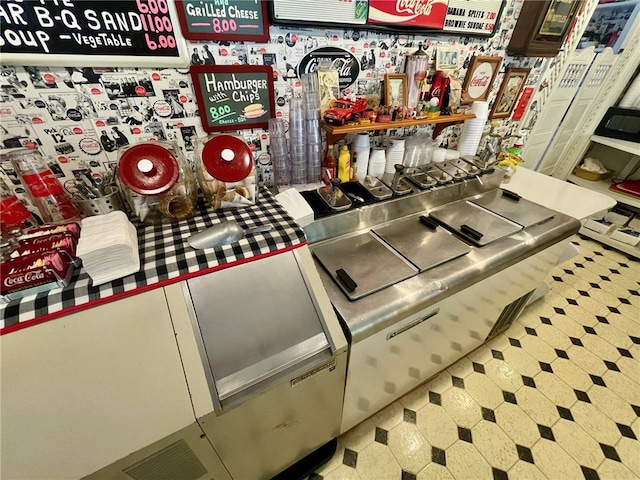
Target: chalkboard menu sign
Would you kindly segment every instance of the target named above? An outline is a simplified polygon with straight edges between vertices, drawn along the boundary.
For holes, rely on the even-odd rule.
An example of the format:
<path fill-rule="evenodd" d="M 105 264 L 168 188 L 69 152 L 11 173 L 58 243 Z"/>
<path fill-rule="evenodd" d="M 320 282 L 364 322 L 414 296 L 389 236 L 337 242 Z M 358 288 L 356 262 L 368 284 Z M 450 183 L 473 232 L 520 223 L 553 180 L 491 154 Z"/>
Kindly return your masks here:
<path fill-rule="evenodd" d="M 184 38 L 191 40 L 212 40 L 268 42 L 269 38 L 266 1 L 262 0 L 176 0 L 177 10 Z"/>
<path fill-rule="evenodd" d="M 273 71 L 270 66 L 253 66 L 237 65 L 219 66 L 199 65 L 192 66 L 190 70 L 194 85 L 203 129 L 208 132 L 268 127 L 268 119 L 274 116 L 275 109 L 274 102 Z"/>
<path fill-rule="evenodd" d="M 175 6 L 171 0 L 128 0 L 106 1 L 69 0 L 39 1 L 0 0 L 0 22 L 2 26 L 0 37 L 3 64 L 37 65 L 111 66 L 188 66 L 186 45 L 178 30 Z"/>

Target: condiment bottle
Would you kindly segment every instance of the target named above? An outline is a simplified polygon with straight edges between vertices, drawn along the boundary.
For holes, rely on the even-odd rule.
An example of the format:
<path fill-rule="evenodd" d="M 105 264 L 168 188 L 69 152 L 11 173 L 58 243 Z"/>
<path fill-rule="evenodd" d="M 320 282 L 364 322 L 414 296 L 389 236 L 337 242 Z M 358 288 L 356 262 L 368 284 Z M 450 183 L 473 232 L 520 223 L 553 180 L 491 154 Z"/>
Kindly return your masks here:
<path fill-rule="evenodd" d="M 323 170 L 323 180 L 326 185 L 330 185 L 330 179 L 336 177 L 336 160 L 334 156 L 334 148 L 333 144 L 328 146 L 327 154 L 325 160 L 325 166 L 324 166 L 326 170 Z"/>
<path fill-rule="evenodd" d="M 20 235 L 24 230 L 38 226 L 37 222 L 31 214 L 3 179 L 0 179 L 0 226 L 2 235 L 9 237 L 13 235 Z"/>
<path fill-rule="evenodd" d="M 357 181 L 357 172 L 358 168 L 357 161 L 357 157 L 358 153 L 354 150 L 352 157 L 350 169 L 350 181 Z"/>
<path fill-rule="evenodd" d="M 44 159 L 37 150 L 22 149 L 8 154 L 16 172 L 20 175 L 21 180 L 28 192 L 32 202 L 38 209 L 45 223 L 61 223 L 73 220 L 79 220 L 81 216 L 79 211 L 74 205 L 70 197 L 58 181 L 46 163 Z"/>
<path fill-rule="evenodd" d="M 343 145 L 340 151 L 338 159 L 338 178 L 343 182 L 348 182 L 350 179 L 350 175 L 351 155 L 347 145 Z"/>

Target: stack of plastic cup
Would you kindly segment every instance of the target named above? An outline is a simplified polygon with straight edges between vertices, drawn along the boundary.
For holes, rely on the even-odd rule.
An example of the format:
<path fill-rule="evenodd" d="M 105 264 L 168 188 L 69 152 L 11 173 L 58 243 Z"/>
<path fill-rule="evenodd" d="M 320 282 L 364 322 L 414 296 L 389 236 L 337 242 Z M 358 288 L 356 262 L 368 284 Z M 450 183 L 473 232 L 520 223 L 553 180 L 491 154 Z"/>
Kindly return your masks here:
<path fill-rule="evenodd" d="M 466 120 L 464 123 L 457 149 L 461 155 L 475 155 L 477 151 L 483 132 L 484 127 L 487 120 L 489 111 L 488 106 L 488 102 L 484 101 L 477 101 L 472 103 L 471 111 L 476 115 L 476 119 Z"/>
<path fill-rule="evenodd" d="M 306 134 L 304 112 L 304 103 L 303 98 L 295 97 L 290 100 L 289 113 L 289 131 L 291 167 L 291 180 L 293 184 L 302 184 L 307 183 L 307 163 Z"/>
<path fill-rule="evenodd" d="M 402 137 L 393 137 L 389 142 L 388 146 L 386 150 L 386 156 L 385 173 L 395 173 L 395 165 L 404 163 L 403 162 L 405 146 L 405 139 Z"/>
<path fill-rule="evenodd" d="M 367 174 L 371 149 L 369 135 L 367 132 L 363 132 L 356 135 L 352 145 L 352 151 L 357 154 L 357 170 L 356 174 L 357 180 L 363 181 Z"/>
<path fill-rule="evenodd" d="M 375 176 L 379 176 L 383 175 L 385 171 L 386 159 L 386 153 L 384 147 L 376 147 L 371 150 L 370 155 L 368 169 L 368 175 Z"/>
<path fill-rule="evenodd" d="M 269 119 L 269 146 L 272 162 L 274 166 L 274 176 L 275 182 L 277 187 L 285 186 L 291 184 L 291 170 L 288 158 L 288 151 L 286 137 L 285 124 L 283 120 L 279 118 Z"/>
<path fill-rule="evenodd" d="M 301 78 L 303 95 L 304 118 L 306 137 L 307 177 L 307 183 L 314 183 L 321 180 L 321 166 L 323 151 L 321 141 L 320 112 L 320 98 L 317 72 L 309 74 L 303 74 Z"/>

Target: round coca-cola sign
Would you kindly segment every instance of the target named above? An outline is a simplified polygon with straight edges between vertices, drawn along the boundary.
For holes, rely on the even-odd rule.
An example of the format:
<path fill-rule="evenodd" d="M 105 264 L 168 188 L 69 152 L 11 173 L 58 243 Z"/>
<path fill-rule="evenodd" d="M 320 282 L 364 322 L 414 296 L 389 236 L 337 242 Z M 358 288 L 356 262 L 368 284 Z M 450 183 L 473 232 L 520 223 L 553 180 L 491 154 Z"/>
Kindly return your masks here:
<path fill-rule="evenodd" d="M 488 95 L 491 90 L 494 78 L 500 63 L 500 58 L 494 59 L 489 57 L 475 57 L 470 66 L 465 79 L 465 84 L 463 88 L 466 90 L 466 95 L 470 101 L 479 100 L 486 100 Z"/>
<path fill-rule="evenodd" d="M 297 66 L 297 73 L 299 78 L 304 74 L 317 72 L 319 65 L 327 65 L 338 72 L 339 80 L 339 89 L 343 90 L 353 84 L 357 79 L 360 73 L 360 66 L 355 56 L 348 51 L 341 48 L 333 47 L 322 47 L 306 54 L 300 61 Z"/>

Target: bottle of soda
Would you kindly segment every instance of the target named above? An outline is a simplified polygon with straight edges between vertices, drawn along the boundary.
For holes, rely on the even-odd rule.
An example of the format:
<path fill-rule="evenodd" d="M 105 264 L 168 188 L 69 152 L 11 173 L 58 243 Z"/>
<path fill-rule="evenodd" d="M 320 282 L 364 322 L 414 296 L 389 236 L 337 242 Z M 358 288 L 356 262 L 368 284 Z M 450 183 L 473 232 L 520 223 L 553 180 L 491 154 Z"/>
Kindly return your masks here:
<path fill-rule="evenodd" d="M 8 153 L 8 156 L 28 193 L 32 202 L 37 208 L 44 222 L 52 224 L 61 223 L 80 219 L 80 213 L 73 203 L 70 197 L 60 184 L 43 158 L 37 150 L 22 149 Z"/>
<path fill-rule="evenodd" d="M 38 226 L 37 222 L 33 216 L 3 179 L 0 178 L 0 229 L 3 237 L 9 238 L 13 236 L 18 236 L 26 230 Z"/>

